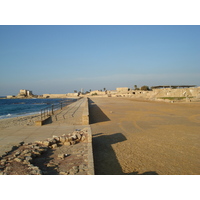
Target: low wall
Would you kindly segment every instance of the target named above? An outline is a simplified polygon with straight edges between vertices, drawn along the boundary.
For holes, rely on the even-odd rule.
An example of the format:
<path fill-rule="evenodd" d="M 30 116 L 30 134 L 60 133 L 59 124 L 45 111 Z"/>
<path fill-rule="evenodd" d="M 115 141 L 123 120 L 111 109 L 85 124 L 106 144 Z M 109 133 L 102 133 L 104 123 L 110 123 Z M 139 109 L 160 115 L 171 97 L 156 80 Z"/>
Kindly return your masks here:
<path fill-rule="evenodd" d="M 43 94 L 43 98 L 67 98 L 67 95 L 65 94 Z"/>
<path fill-rule="evenodd" d="M 49 116 L 43 120 L 41 120 L 35 121 L 35 125 L 37 126 L 41 126 L 45 124 L 51 117 L 52 116 Z"/>
<path fill-rule="evenodd" d="M 82 124 L 85 125 L 89 125 L 89 113 L 88 102 L 88 98 L 86 97 L 85 99 L 83 112 L 82 115 Z"/>

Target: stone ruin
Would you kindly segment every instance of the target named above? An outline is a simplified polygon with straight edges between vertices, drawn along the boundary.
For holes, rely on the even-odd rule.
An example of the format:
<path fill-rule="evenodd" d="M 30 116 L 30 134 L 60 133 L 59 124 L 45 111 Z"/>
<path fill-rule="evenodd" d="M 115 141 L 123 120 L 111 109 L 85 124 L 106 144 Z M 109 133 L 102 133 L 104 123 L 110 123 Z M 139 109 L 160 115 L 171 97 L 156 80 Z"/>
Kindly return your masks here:
<path fill-rule="evenodd" d="M 87 129 L 82 129 L 84 130 L 79 130 L 75 131 L 71 134 L 63 134 L 62 136 L 58 137 L 59 136 L 54 136 L 43 141 L 37 141 L 33 143 L 21 143 L 17 146 L 13 147 L 13 149 L 0 157 L 0 175 L 42 175 L 46 173 L 39 168 L 39 167 L 34 165 L 34 159 L 35 159 L 39 157 L 46 152 L 53 149 L 54 151 L 57 147 L 74 145 L 81 142 L 87 142 Z M 63 160 L 65 157 L 69 156 L 69 155 L 65 153 L 61 153 L 57 155 L 57 159 Z M 74 174 L 76 173 L 65 172 L 61 172 L 58 174 Z M 46 167 L 50 166 L 51 163 L 48 163 Z M 73 169 L 77 168 L 77 166 L 76 165 Z"/>

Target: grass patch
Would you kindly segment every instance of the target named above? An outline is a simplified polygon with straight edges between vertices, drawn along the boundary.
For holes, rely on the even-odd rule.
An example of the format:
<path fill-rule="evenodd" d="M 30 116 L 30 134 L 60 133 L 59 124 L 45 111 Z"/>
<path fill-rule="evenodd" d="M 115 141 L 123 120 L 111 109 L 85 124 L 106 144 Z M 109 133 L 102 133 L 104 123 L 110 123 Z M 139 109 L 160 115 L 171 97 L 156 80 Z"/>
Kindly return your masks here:
<path fill-rule="evenodd" d="M 174 100 L 182 100 L 186 98 L 187 97 L 159 97 L 159 99 L 163 99 Z M 190 98 L 191 98 L 191 97 L 190 96 Z"/>

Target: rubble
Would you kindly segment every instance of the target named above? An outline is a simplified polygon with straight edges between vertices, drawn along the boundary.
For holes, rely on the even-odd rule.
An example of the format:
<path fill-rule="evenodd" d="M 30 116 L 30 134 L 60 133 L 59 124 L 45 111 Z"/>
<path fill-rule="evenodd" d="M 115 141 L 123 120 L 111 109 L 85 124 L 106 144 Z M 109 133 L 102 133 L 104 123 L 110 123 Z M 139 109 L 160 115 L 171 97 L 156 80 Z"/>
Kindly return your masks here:
<path fill-rule="evenodd" d="M 39 167 L 34 165 L 34 160 L 41 157 L 45 152 L 54 150 L 61 147 L 62 146 L 67 146 L 74 145 L 78 143 L 83 142 L 87 140 L 87 131 L 85 130 L 83 131 L 79 130 L 81 131 L 76 131 L 71 134 L 63 135 L 61 137 L 55 136 L 52 137 L 54 138 L 49 138 L 43 141 L 37 141 L 34 143 L 21 143 L 10 151 L 11 152 L 7 152 L 1 157 L 0 158 L 0 175 L 38 175 L 47 174 L 47 171 L 42 171 Z M 68 174 L 73 175 L 71 174 L 76 174 L 80 171 L 78 166 L 73 166 L 69 171 L 63 170 L 58 173 L 61 174 Z M 57 156 L 60 160 L 64 160 L 66 157 L 70 157 L 70 155 L 72 155 L 67 152 L 59 154 Z M 57 165 L 50 160 L 47 164 L 46 166 L 50 168 L 56 167 Z M 82 169 L 83 170 L 86 168 Z"/>

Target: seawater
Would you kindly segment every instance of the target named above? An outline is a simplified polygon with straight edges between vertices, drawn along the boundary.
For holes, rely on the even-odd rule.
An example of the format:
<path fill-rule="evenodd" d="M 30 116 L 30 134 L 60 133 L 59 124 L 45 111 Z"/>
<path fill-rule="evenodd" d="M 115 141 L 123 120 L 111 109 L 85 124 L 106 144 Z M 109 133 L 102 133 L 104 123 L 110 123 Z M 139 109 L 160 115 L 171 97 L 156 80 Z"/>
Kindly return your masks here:
<path fill-rule="evenodd" d="M 16 117 L 27 116 L 25 115 L 39 114 L 41 109 L 42 109 L 48 106 L 58 104 L 63 101 L 67 101 L 69 104 L 77 100 L 75 99 L 62 99 L 58 98 L 60 99 L 0 99 L 0 119 L 11 118 Z"/>

